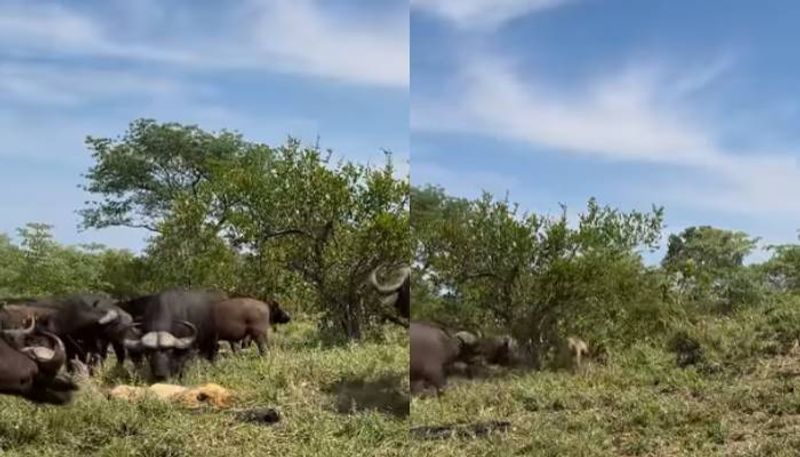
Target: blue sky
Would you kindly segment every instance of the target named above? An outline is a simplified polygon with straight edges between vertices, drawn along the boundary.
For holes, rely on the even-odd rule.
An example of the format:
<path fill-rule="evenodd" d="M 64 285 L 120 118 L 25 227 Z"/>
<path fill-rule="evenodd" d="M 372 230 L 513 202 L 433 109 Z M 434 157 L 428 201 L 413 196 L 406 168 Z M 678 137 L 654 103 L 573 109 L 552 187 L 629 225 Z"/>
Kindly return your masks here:
<path fill-rule="evenodd" d="M 0 232 L 11 233 L 27 222 L 53 223 L 57 240 L 67 243 L 101 242 L 113 247 L 141 249 L 146 232 L 124 229 L 78 232 L 76 211 L 88 197 L 77 188 L 92 160 L 83 143 L 86 136 L 115 136 L 123 133 L 131 120 L 141 117 L 195 124 L 213 130 L 224 128 L 241 131 L 246 138 L 277 145 L 291 135 L 313 143 L 319 134 L 322 145 L 351 160 L 382 163 L 382 148 L 394 151 L 400 172 L 408 172 L 409 66 L 408 1 L 383 0 L 379 2 L 303 0 L 170 1 L 144 0 L 69 1 L 0 0 L 0 207 Z"/>
<path fill-rule="evenodd" d="M 412 183 L 438 183 L 455 195 L 474 197 L 484 189 L 501 196 L 508 190 L 511 198 L 532 211 L 557 214 L 559 201 L 574 209 L 583 208 L 589 196 L 622 209 L 648 209 L 652 203 L 666 206 L 668 232 L 703 224 L 744 231 L 763 238 L 764 244 L 796 242 L 800 219 L 800 56 L 794 49 L 800 38 L 800 1 L 588 0 L 411 0 L 411 99 Z"/>

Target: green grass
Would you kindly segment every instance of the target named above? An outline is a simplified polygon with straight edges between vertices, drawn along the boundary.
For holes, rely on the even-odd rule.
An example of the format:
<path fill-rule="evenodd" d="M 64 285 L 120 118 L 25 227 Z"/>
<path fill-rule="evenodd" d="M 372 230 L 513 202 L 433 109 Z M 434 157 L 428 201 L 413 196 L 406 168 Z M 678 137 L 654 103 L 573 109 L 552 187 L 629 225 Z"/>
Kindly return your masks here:
<path fill-rule="evenodd" d="M 327 348 L 317 345 L 313 325 L 307 322 L 293 322 L 273 335 L 268 356 L 260 358 L 254 347 L 238 355 L 222 355 L 214 366 L 202 361 L 194 361 L 183 384 L 190 385 L 215 382 L 238 393 L 235 409 L 266 406 L 278 409 L 283 419 L 277 425 L 265 426 L 241 422 L 230 411 L 220 410 L 193 411 L 155 400 L 128 403 L 107 399 L 100 393 L 85 388 L 67 407 L 36 406 L 19 399 L 0 395 L 0 454 L 7 456 L 277 456 L 408 456 L 407 423 L 408 361 L 407 337 L 396 329 L 387 329 L 385 342 Z M 129 377 L 114 370 L 110 359 L 97 379 L 105 386 L 130 381 Z"/>
<path fill-rule="evenodd" d="M 411 425 L 416 426 L 508 420 L 513 425 L 509 431 L 478 438 L 416 439 L 412 444 L 412 455 L 459 456 L 527 455 L 552 456 L 795 456 L 800 449 L 800 353 L 775 350 L 780 341 L 760 341 L 757 345 L 750 331 L 767 336 L 768 319 L 738 317 L 739 325 L 729 318 L 700 322 L 705 339 L 699 339 L 709 362 L 686 368 L 677 368 L 674 354 L 654 343 L 638 345 L 612 355 L 607 365 L 591 365 L 584 373 L 500 371 L 485 379 L 468 380 L 453 378 L 449 390 L 440 398 L 413 398 L 411 406 Z M 784 334 L 774 331 L 771 336 L 778 338 Z"/>
<path fill-rule="evenodd" d="M 796 456 L 800 447 L 800 348 L 793 347 L 800 328 L 800 306 L 793 301 L 727 316 L 698 318 L 674 327 L 674 334 L 702 349 L 695 365 L 679 369 L 667 335 L 611 352 L 607 365 L 590 365 L 584 373 L 497 371 L 485 379 L 454 379 L 442 398 L 413 398 L 408 419 L 407 338 L 399 328 L 386 329 L 384 342 L 330 348 L 320 346 L 313 325 L 307 321 L 292 323 L 273 336 L 269 356 L 260 359 L 254 347 L 237 356 L 222 355 L 215 366 L 199 360 L 193 363 L 184 384 L 218 383 L 240 394 L 234 408 L 276 407 L 283 417 L 279 425 L 263 426 L 241 422 L 229 411 L 192 411 L 151 399 L 133 404 L 110 400 L 85 388 L 68 407 L 36 406 L 15 398 L 0 396 L 0 448 L 5 456 L 402 456 L 677 456 Z M 408 427 L 483 422 L 508 419 L 511 430 L 478 438 L 410 439 Z M 111 360 L 96 379 L 103 387 L 132 380 L 115 370 Z"/>
<path fill-rule="evenodd" d="M 507 420 L 512 423 L 511 431 L 486 438 L 453 438 L 436 441 L 415 441 L 413 455 L 460 456 L 520 455 L 565 456 L 644 456 L 795 455 L 800 446 L 800 384 L 796 377 L 800 372 L 798 361 L 782 358 L 771 361 L 758 375 L 738 378 L 708 378 L 692 370 L 666 369 L 648 374 L 630 367 L 596 367 L 583 374 L 552 373 L 514 374 L 491 380 L 454 382 L 452 388 L 440 399 L 413 399 L 411 421 L 414 426 L 440 424 Z"/>
<path fill-rule="evenodd" d="M 584 373 L 501 371 L 487 378 L 473 381 L 454 379 L 450 388 L 442 398 L 416 398 L 411 401 L 411 425 L 416 426 L 508 420 L 513 425 L 509 431 L 482 438 L 453 438 L 435 441 L 416 440 L 412 445 L 414 455 L 459 456 L 519 455 L 564 456 L 791 456 L 800 454 L 800 389 L 800 300 L 789 297 L 726 316 L 697 315 L 684 322 L 676 324 L 669 335 L 654 336 L 631 347 L 612 351 L 607 365 L 590 365 Z M 674 349 L 682 347 L 694 351 L 693 365 L 680 369 Z"/>

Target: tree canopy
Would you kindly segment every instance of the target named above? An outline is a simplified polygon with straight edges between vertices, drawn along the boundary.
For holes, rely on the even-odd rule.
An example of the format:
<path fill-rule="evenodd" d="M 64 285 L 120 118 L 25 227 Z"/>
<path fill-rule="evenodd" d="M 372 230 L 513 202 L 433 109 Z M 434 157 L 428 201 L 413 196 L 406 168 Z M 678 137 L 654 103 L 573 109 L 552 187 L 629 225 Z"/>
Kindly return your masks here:
<path fill-rule="evenodd" d="M 322 314 L 324 327 L 352 339 L 361 339 L 363 331 L 387 315 L 364 284 L 370 270 L 383 263 L 409 262 L 412 247 L 409 229 L 409 187 L 407 179 L 398 178 L 389 152 L 383 166 L 375 168 L 347 161 L 332 162 L 332 152 L 306 146 L 291 138 L 279 148 L 247 141 L 239 134 L 228 132 L 210 133 L 195 127 L 137 119 L 119 139 L 89 137 L 87 143 L 96 162 L 87 173 L 85 190 L 98 197 L 80 211 L 86 229 L 114 226 L 141 227 L 154 232 L 145 253 L 151 288 L 175 285 L 204 285 L 258 296 L 277 295 Z"/>

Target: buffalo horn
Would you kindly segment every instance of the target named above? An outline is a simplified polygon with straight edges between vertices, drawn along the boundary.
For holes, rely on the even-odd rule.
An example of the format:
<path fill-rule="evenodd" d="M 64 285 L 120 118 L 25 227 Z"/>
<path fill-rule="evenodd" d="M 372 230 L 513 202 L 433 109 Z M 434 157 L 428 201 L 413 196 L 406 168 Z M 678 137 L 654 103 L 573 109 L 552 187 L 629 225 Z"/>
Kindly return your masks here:
<path fill-rule="evenodd" d="M 197 335 L 197 329 L 191 322 L 181 320 L 175 322 L 186 327 L 192 332 L 191 336 L 187 337 L 180 338 L 176 338 L 174 347 L 178 349 L 186 349 L 192 346 L 196 339 Z"/>
<path fill-rule="evenodd" d="M 126 349 L 133 350 L 140 350 L 143 344 L 143 340 L 144 336 L 138 338 L 123 338 L 123 344 Z M 131 328 L 134 328 L 141 325 L 140 323 L 134 323 L 125 326 L 120 332 L 124 335 L 127 330 Z"/>
<path fill-rule="evenodd" d="M 53 342 L 53 348 L 41 346 L 35 346 L 25 347 L 20 351 L 38 363 L 43 370 L 53 373 L 57 372 L 66 359 L 66 354 L 64 345 L 61 339 L 49 332 L 41 331 L 41 334 L 49 339 Z"/>
<path fill-rule="evenodd" d="M 473 334 L 467 331 L 460 331 L 454 334 L 454 336 L 457 339 L 463 344 L 461 345 L 470 346 L 474 346 L 477 342 L 477 337 Z"/>
<path fill-rule="evenodd" d="M 410 274 L 410 267 L 403 267 L 397 270 L 399 274 L 399 278 L 396 282 L 382 285 L 377 282 L 377 272 L 380 268 L 380 266 L 372 270 L 370 274 L 369 281 L 376 290 L 382 294 L 387 294 L 396 292 L 402 285 Z"/>
<path fill-rule="evenodd" d="M 105 325 L 117 320 L 119 317 L 119 315 L 117 311 L 112 309 L 113 310 L 108 310 L 97 322 L 101 325 Z"/>
<path fill-rule="evenodd" d="M 36 319 L 34 315 L 31 315 L 31 323 L 27 328 L 21 329 L 2 330 L 2 336 L 15 340 L 32 334 L 35 327 L 35 323 Z"/>

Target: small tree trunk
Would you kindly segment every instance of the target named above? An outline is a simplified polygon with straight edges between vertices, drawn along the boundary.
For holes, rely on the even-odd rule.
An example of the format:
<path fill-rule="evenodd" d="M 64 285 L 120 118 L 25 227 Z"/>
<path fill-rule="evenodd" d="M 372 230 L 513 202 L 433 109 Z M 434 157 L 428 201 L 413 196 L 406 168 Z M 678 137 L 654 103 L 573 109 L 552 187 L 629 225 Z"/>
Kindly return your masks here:
<path fill-rule="evenodd" d="M 362 338 L 360 320 L 354 306 L 348 303 L 343 306 L 343 311 L 342 320 L 343 330 L 348 340 L 353 341 L 360 341 Z"/>

